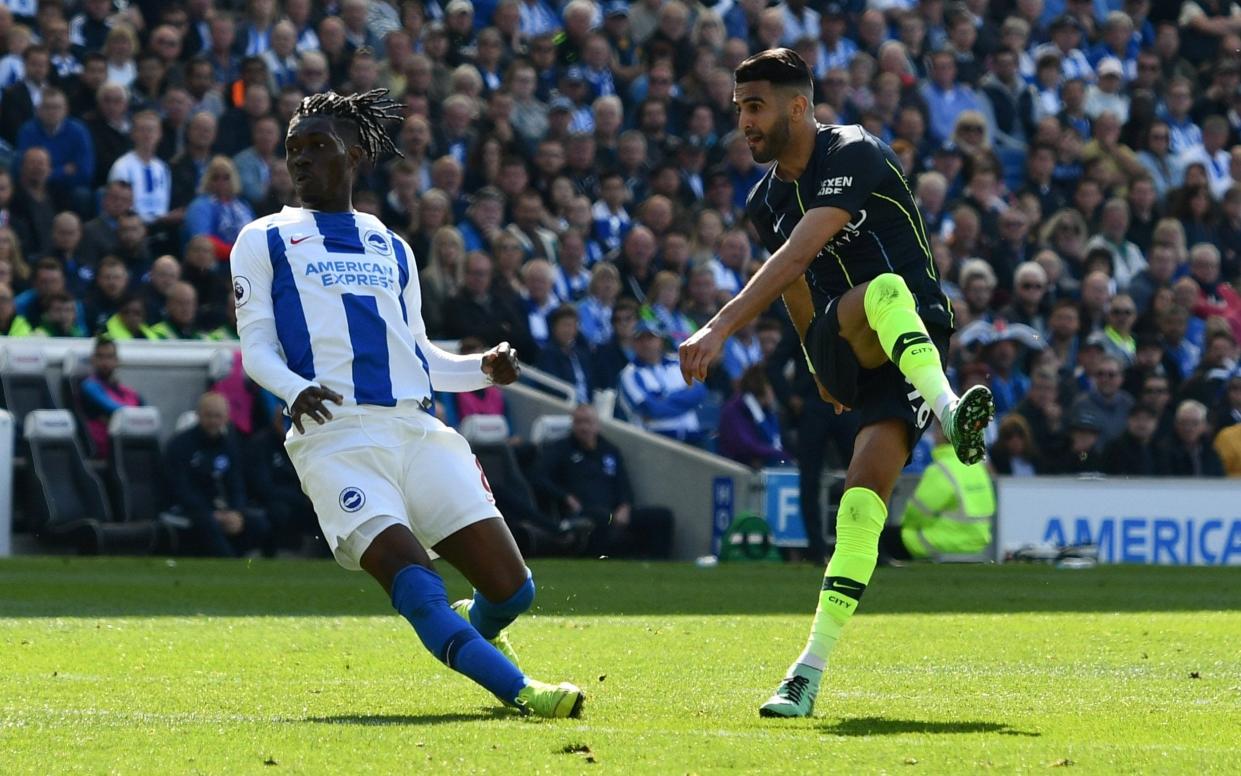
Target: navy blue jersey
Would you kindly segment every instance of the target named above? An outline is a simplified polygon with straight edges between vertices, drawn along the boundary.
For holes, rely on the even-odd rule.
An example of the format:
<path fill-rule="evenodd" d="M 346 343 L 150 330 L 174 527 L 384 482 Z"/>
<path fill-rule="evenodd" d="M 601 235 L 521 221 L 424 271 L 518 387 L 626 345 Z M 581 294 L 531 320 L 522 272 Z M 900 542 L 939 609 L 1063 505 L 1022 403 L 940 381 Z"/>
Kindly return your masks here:
<path fill-rule="evenodd" d="M 819 125 L 812 159 L 799 179 L 787 182 L 776 177 L 774 164 L 748 195 L 747 212 L 767 250 L 773 253 L 783 244 L 806 213 L 829 205 L 847 211 L 853 218 L 822 248 L 805 273 L 817 312 L 852 287 L 888 271 L 901 275 L 912 292 L 923 320 L 952 330 L 952 306 L 941 289 L 926 230 L 895 153 L 888 145 L 858 125 Z"/>

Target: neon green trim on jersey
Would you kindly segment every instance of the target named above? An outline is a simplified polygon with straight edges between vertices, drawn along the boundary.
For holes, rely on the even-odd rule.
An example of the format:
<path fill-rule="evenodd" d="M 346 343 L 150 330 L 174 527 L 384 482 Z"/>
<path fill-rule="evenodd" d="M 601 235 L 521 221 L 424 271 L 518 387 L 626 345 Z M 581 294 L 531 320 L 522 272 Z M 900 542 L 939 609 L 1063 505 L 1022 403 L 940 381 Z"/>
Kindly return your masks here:
<path fill-rule="evenodd" d="M 929 237 L 926 233 L 925 224 L 920 212 L 916 205 L 916 199 L 910 189 L 903 173 L 885 157 L 885 162 L 895 173 L 914 203 L 918 218 L 918 223 L 921 228 L 921 236 L 920 241 L 926 252 L 928 263 L 928 275 L 938 283 L 940 279 L 934 264 L 934 258 L 929 246 Z M 951 300 L 941 286 L 941 290 L 950 319 L 950 327 L 955 327 L 955 316 Z M 903 207 L 888 198 L 883 197 L 892 201 L 904 211 Z M 918 228 L 915 227 L 915 234 L 918 235 Z"/>

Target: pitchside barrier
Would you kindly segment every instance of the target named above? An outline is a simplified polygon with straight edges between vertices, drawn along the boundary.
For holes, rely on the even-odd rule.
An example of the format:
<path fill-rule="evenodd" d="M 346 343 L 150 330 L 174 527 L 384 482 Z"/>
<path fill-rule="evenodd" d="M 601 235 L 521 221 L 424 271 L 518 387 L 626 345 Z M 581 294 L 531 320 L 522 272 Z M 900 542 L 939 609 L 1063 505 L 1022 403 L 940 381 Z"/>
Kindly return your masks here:
<path fill-rule="evenodd" d="M 1210 565 L 1241 566 L 1241 479 L 1095 478 L 1046 477 L 1026 478 L 1001 477 L 998 482 L 998 516 L 995 544 L 999 558 L 1028 545 L 1095 545 L 1100 562 L 1172 565 Z"/>
<path fill-rule="evenodd" d="M 755 472 L 739 464 L 658 436 L 610 417 L 615 395 L 603 391 L 595 400 L 604 418 L 601 433 L 623 452 L 639 505 L 661 505 L 670 508 L 677 517 L 673 557 L 689 560 L 712 551 L 713 523 L 722 521 L 726 527 L 735 514 L 756 510 Z M 161 436 L 165 442 L 175 431 L 177 419 L 191 414 L 202 391 L 230 370 L 238 343 L 120 341 L 118 379 L 140 392 L 147 404 L 158 407 L 163 420 Z M 512 433 L 528 439 L 534 423 L 542 415 L 571 413 L 574 387 L 529 367 L 523 367 L 523 381 L 530 382 L 506 387 Z M 24 339 L 0 341 L 0 356 L 35 351 L 42 354 L 54 408 L 65 409 L 64 374 L 85 374 L 92 345 L 90 339 Z M 13 461 L 12 447 L 15 438 L 11 418 L 0 409 L 0 557 L 11 553 Z M 22 547 L 34 551 L 41 549 L 23 534 Z M 456 343 L 436 343 L 455 353 Z"/>

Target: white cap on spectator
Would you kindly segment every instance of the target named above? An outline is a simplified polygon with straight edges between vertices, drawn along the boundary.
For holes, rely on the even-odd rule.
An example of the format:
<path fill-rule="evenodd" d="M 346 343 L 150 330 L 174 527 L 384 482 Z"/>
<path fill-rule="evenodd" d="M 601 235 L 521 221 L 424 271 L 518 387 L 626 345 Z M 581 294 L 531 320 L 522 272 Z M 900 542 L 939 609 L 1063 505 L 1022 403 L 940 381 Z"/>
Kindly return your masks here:
<path fill-rule="evenodd" d="M 1100 62 L 1097 72 L 1099 77 L 1103 77 L 1108 75 L 1123 76 L 1123 67 L 1120 61 L 1114 57 L 1106 57 Z"/>
<path fill-rule="evenodd" d="M 474 10 L 471 0 L 451 0 L 445 8 L 445 13 L 449 15 L 461 11 L 472 13 Z"/>

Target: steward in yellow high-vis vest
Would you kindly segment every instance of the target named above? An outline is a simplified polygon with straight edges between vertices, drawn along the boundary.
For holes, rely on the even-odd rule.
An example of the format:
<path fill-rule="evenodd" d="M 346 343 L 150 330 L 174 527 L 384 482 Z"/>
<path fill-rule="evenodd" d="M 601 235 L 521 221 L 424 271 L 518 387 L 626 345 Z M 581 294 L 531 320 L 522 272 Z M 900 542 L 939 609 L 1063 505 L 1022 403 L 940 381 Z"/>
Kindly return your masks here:
<path fill-rule="evenodd" d="M 984 463 L 965 465 L 959 461 L 951 445 L 944 443 L 936 427 L 936 441 L 940 443 L 932 452 L 932 462 L 925 470 L 913 494 L 906 504 L 900 526 L 889 526 L 884 529 L 882 547 L 892 557 L 898 559 L 934 558 L 947 554 L 972 554 L 981 552 L 991 543 L 991 527 L 996 508 L 996 497 L 990 473 Z"/>

